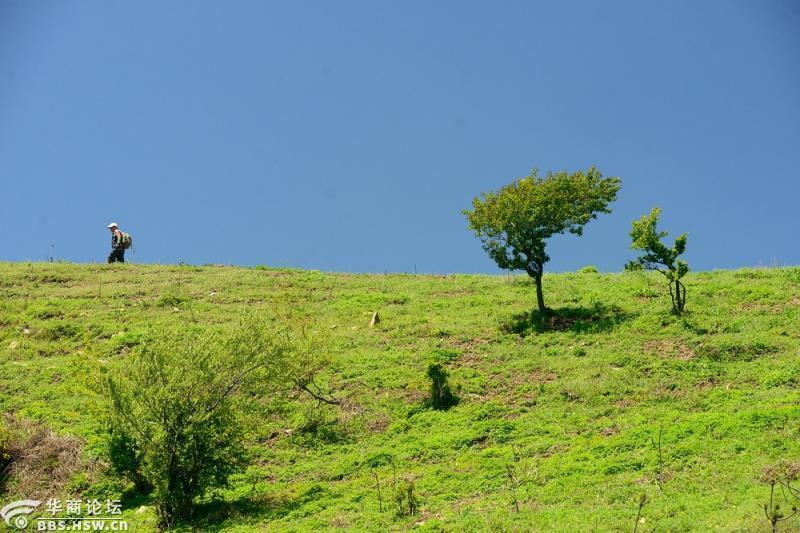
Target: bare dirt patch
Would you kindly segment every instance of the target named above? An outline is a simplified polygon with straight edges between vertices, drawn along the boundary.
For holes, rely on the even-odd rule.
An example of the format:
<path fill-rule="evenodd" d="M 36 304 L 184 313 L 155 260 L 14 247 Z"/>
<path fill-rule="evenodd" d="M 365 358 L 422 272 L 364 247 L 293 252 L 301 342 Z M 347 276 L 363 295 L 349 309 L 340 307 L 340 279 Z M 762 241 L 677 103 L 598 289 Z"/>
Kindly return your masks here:
<path fill-rule="evenodd" d="M 474 368 L 483 363 L 486 349 L 493 341 L 493 335 L 489 332 L 483 332 L 478 336 L 469 338 L 459 337 L 448 337 L 444 343 L 445 347 L 456 351 L 460 354 L 456 361 L 458 365 L 470 368 Z"/>
<path fill-rule="evenodd" d="M 680 339 L 668 338 L 670 339 L 660 339 L 648 341 L 643 344 L 643 349 L 644 353 L 662 358 L 667 358 L 683 360 L 689 360 L 694 358 L 695 354 L 694 350 Z"/>

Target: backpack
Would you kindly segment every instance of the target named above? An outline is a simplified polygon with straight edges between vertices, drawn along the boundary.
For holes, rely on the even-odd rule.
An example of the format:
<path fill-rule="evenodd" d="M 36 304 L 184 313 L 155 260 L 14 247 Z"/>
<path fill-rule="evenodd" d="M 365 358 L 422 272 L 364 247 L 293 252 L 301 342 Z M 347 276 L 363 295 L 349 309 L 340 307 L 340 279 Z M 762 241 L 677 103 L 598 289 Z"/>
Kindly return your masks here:
<path fill-rule="evenodd" d="M 131 247 L 133 243 L 132 236 L 129 234 L 124 232 L 120 232 L 121 234 L 121 240 L 123 249 L 127 249 Z"/>

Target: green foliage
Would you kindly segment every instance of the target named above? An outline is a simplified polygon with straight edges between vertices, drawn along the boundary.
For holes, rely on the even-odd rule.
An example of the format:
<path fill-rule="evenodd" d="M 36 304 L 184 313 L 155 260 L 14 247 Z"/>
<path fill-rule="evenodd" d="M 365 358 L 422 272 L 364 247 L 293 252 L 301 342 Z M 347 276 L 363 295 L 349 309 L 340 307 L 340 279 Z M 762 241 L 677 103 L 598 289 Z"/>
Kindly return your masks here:
<path fill-rule="evenodd" d="M 430 392 L 430 403 L 433 408 L 439 410 L 446 410 L 458 403 L 458 399 L 452 392 L 448 380 L 449 374 L 441 364 L 435 362 L 429 364 L 426 374 L 431 381 Z"/>
<path fill-rule="evenodd" d="M 398 516 L 410 516 L 416 514 L 418 507 L 418 500 L 415 493 L 415 485 L 413 480 L 401 480 L 397 485 L 395 489 L 395 499 L 396 509 Z"/>
<path fill-rule="evenodd" d="M 367 458 L 366 465 L 371 471 L 374 480 L 379 510 L 383 513 L 383 497 L 380 473 L 381 468 L 387 466 L 387 465 L 392 467 L 392 474 L 393 486 L 396 487 L 397 483 L 396 467 L 393 455 L 386 453 L 378 453 Z"/>
<path fill-rule="evenodd" d="M 484 249 L 501 269 L 524 271 L 535 280 L 537 288 L 537 300 L 540 311 L 546 311 L 541 289 L 541 280 L 545 265 L 550 259 L 546 252 L 546 241 L 553 235 L 567 232 L 580 236 L 585 225 L 601 213 L 610 213 L 609 204 L 615 200 L 621 181 L 616 177 L 603 178 L 599 170 L 592 167 L 585 172 L 579 171 L 570 174 L 565 171 L 549 173 L 542 179 L 535 170 L 528 176 L 473 200 L 473 209 L 463 211 L 469 222 L 469 227 L 482 242 Z"/>
<path fill-rule="evenodd" d="M 236 413 L 246 454 L 258 473 L 229 475 L 228 484 L 195 499 L 194 520 L 176 526 L 176 531 L 364 531 L 383 530 L 534 531 L 632 530 L 639 495 L 648 494 L 638 531 L 769 531 L 763 505 L 769 502 L 769 486 L 757 481 L 763 465 L 800 458 L 800 380 L 797 365 L 800 311 L 797 267 L 687 273 L 682 282 L 692 286 L 692 313 L 677 318 L 652 305 L 654 295 L 662 292 L 662 274 L 644 271 L 631 275 L 547 275 L 548 303 L 559 309 L 524 336 L 504 333 L 497 324 L 531 308 L 528 276 L 360 274 L 136 264 L 118 269 L 86 265 L 0 263 L 0 411 L 38 420 L 60 435 L 72 435 L 85 443 L 84 456 L 107 462 L 108 435 L 98 416 L 103 396 L 97 393 L 102 376 L 130 370 L 138 354 L 158 330 L 216 331 L 222 340 L 235 330 L 242 310 L 283 317 L 288 311 L 315 319 L 314 331 L 327 333 L 310 352 L 324 354 L 331 362 L 318 373 L 319 384 L 335 383 L 340 405 L 326 407 L 325 418 L 349 424 L 346 440 L 300 430 L 315 400 L 292 385 L 300 363 L 285 371 L 280 394 L 254 380 L 236 396 Z M 124 515 L 132 531 L 157 532 L 156 494 L 131 492 L 128 480 L 112 470 L 100 481 L 87 469 L 68 486 L 94 495 L 122 491 Z M 432 354 L 448 370 L 451 386 L 461 399 L 457 407 L 444 411 L 424 408 L 430 382 L 425 373 Z M 396 516 L 395 491 L 403 479 L 413 479 L 419 507 L 415 516 Z M 54 340 L 38 335 L 45 325 L 62 321 L 78 325 L 82 335 Z M 176 310 L 155 305 L 166 289 L 178 286 L 192 301 Z M 373 473 L 366 458 L 390 453 L 394 464 L 378 461 L 384 512 L 379 510 Z M 9 502 L 27 497 L 14 476 L 0 499 Z M 368 328 L 370 312 L 380 308 L 383 328 Z M 511 445 L 515 448 L 514 483 L 506 477 Z M 778 524 L 780 532 L 798 528 L 800 516 Z M 776 484 L 776 500 L 786 517 L 792 513 Z M 655 440 L 663 423 L 661 469 Z M 396 294 L 409 297 L 405 305 L 386 305 Z M 40 319 L 27 312 L 47 308 Z M 52 468 L 41 478 L 51 486 Z M 55 497 L 70 497 L 66 488 Z"/>
<path fill-rule="evenodd" d="M 174 290 L 172 290 L 163 295 L 157 300 L 156 305 L 160 307 L 176 307 L 188 301 L 188 298 L 179 294 Z"/>
<path fill-rule="evenodd" d="M 747 337 L 737 336 L 732 337 L 719 335 L 698 347 L 697 354 L 710 359 L 715 360 L 728 362 L 737 361 L 751 361 L 757 358 L 774 353 L 779 352 L 779 347 L 762 339 L 755 339 Z"/>
<path fill-rule="evenodd" d="M 74 324 L 67 322 L 55 322 L 57 323 L 47 325 L 40 331 L 39 335 L 43 340 L 57 341 L 63 339 L 72 339 L 78 337 L 81 333 L 80 329 Z"/>
<path fill-rule="evenodd" d="M 678 314 L 682 313 L 685 307 L 686 299 L 686 290 L 681 280 L 689 270 L 687 262 L 678 257 L 685 252 L 687 239 L 686 232 L 676 238 L 673 247 L 668 247 L 661 241 L 669 234 L 657 231 L 657 225 L 660 213 L 660 208 L 653 208 L 649 215 L 644 215 L 632 223 L 631 237 L 633 249 L 644 251 L 646 253 L 625 265 L 626 270 L 654 270 L 659 272 L 667 278 L 674 312 Z"/>
<path fill-rule="evenodd" d="M 457 360 L 460 355 L 458 351 L 447 349 L 443 349 L 439 348 L 432 351 L 431 358 L 431 362 L 435 363 L 444 364 L 448 364 L 453 362 Z"/>
<path fill-rule="evenodd" d="M 133 482 L 137 490 L 143 493 L 151 491 L 152 487 L 143 474 L 143 453 L 136 439 L 126 431 L 125 425 L 123 424 L 118 427 L 110 426 L 109 431 L 108 448 L 107 453 L 113 470 L 118 474 L 127 478 Z"/>
<path fill-rule="evenodd" d="M 595 266 L 591 265 L 588 265 L 581 268 L 576 271 L 580 274 L 597 274 L 599 273 L 599 269 Z"/>
<path fill-rule="evenodd" d="M 110 451 L 113 464 L 120 472 L 128 475 L 141 486 L 145 483 L 154 486 L 161 525 L 171 527 L 177 520 L 191 519 L 195 500 L 209 489 L 225 486 L 229 476 L 243 467 L 245 460 L 239 402 L 248 397 L 241 392 L 262 390 L 265 383 L 282 380 L 294 348 L 284 332 L 276 331 L 265 322 L 250 319 L 231 332 L 185 329 L 158 331 L 131 360 L 129 364 L 107 380 L 111 403 L 111 428 Z"/>

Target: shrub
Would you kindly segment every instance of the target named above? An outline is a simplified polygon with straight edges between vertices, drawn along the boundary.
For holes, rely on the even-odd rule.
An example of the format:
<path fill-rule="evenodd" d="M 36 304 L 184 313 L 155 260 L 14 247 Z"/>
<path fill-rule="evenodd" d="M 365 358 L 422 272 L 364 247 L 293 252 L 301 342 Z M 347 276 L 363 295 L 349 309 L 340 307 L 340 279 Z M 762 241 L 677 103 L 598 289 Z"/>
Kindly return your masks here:
<path fill-rule="evenodd" d="M 418 507 L 418 501 L 415 493 L 415 485 L 413 480 L 407 479 L 399 482 L 395 488 L 395 502 L 397 506 L 397 516 L 408 516 L 416 514 Z"/>
<path fill-rule="evenodd" d="M 633 221 L 630 235 L 632 239 L 632 249 L 644 251 L 643 255 L 625 265 L 625 269 L 631 271 L 646 269 L 658 271 L 666 277 L 672 302 L 673 311 L 677 314 L 682 314 L 686 301 L 686 289 L 680 279 L 690 270 L 686 261 L 678 258 L 685 252 L 687 240 L 687 234 L 683 233 L 675 239 L 674 245 L 669 249 L 661 240 L 667 236 L 667 232 L 658 232 L 657 227 L 660 212 L 660 208 L 652 208 L 650 215 L 644 215 L 637 220 Z"/>
<path fill-rule="evenodd" d="M 220 332 L 196 329 L 162 330 L 143 345 L 126 366 L 107 380 L 107 391 L 110 398 L 109 424 L 112 429 L 109 452 L 116 469 L 141 485 L 148 484 L 154 487 L 158 518 L 162 527 L 171 527 L 177 521 L 191 519 L 195 500 L 210 489 L 225 486 L 230 475 L 243 468 L 245 461 L 241 420 L 243 402 L 255 398 L 287 381 L 294 385 L 310 365 L 296 359 L 300 357 L 292 332 L 287 329 L 277 328 L 259 320 L 246 320 L 234 331 Z"/>
<path fill-rule="evenodd" d="M 457 397 L 452 393 L 448 380 L 449 374 L 440 363 L 432 363 L 428 366 L 427 375 L 431 382 L 431 389 L 430 403 L 433 408 L 439 410 L 445 410 L 456 404 L 458 401 Z"/>
<path fill-rule="evenodd" d="M 116 473 L 129 479 L 133 482 L 137 490 L 141 492 L 149 492 L 153 488 L 144 476 L 142 472 L 143 455 L 141 450 L 138 446 L 137 441 L 122 428 L 117 428 L 113 427 L 109 427 L 108 454 L 112 468 Z"/>
<path fill-rule="evenodd" d="M 597 267 L 590 265 L 580 268 L 577 272 L 580 274 L 597 274 L 599 273 L 599 269 Z"/>

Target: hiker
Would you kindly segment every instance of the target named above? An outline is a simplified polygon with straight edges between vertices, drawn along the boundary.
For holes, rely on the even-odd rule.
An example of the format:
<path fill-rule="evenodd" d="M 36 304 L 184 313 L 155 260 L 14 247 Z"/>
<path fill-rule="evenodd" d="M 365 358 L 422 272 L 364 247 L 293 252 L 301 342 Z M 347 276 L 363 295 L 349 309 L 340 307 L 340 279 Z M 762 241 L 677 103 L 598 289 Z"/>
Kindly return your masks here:
<path fill-rule="evenodd" d="M 116 223 L 112 222 L 107 226 L 111 232 L 112 236 L 112 250 L 108 257 L 108 263 L 120 262 L 124 264 L 124 258 L 125 246 L 123 240 L 123 234 Z"/>

